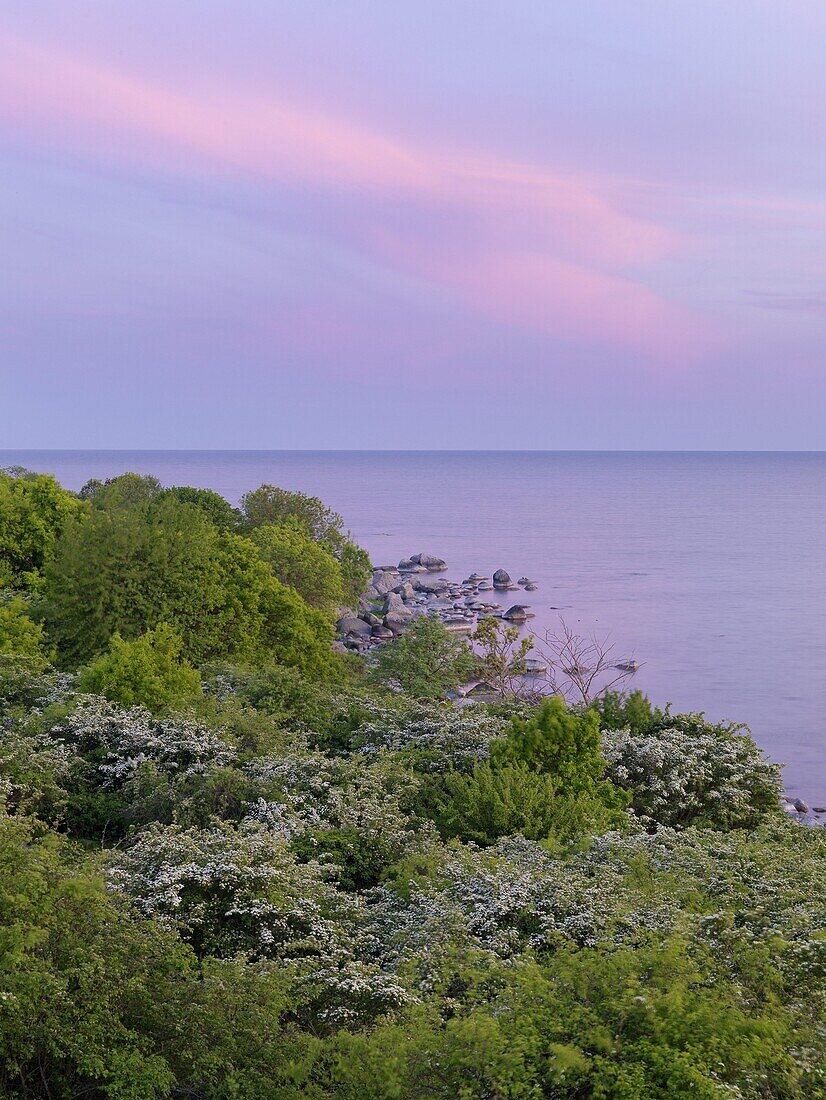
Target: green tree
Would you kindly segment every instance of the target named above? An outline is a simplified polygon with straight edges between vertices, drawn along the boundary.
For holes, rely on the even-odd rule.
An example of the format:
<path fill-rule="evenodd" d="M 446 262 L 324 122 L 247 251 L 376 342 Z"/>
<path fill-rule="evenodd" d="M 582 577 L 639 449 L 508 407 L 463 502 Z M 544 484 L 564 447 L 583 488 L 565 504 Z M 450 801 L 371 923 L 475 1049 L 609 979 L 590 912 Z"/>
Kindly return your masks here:
<path fill-rule="evenodd" d="M 5 599 L 0 598 L 0 655 L 29 658 L 42 667 L 46 665 L 49 655 L 48 642 L 41 624 L 32 619 L 29 612 L 29 603 L 20 595 L 13 595 Z"/>
<path fill-rule="evenodd" d="M 488 617 L 480 620 L 472 637 L 478 656 L 478 675 L 503 698 L 512 697 L 520 692 L 526 669 L 526 658 L 534 646 L 530 637 L 520 639 L 518 627 L 505 625 L 498 619 Z"/>
<path fill-rule="evenodd" d="M 154 631 L 148 631 L 133 641 L 124 641 L 118 633 L 112 636 L 107 650 L 80 672 L 77 682 L 80 690 L 100 695 L 128 706 L 143 705 L 155 713 L 189 701 L 201 693 L 201 679 L 199 674 L 181 655 L 183 644 L 180 637 L 169 624 L 160 623 Z"/>
<path fill-rule="evenodd" d="M 343 520 L 341 516 L 329 508 L 318 498 L 299 492 L 290 491 L 268 484 L 262 484 L 259 488 L 242 495 L 241 508 L 245 520 L 250 529 L 266 525 L 296 525 L 312 539 L 333 551 L 339 551 L 346 540 L 343 530 Z"/>
<path fill-rule="evenodd" d="M 152 475 L 143 475 L 132 472 L 128 472 L 101 482 L 99 479 L 91 479 L 79 490 L 81 499 L 91 501 L 95 507 L 110 508 L 139 504 L 159 497 L 164 492 L 160 481 Z"/>
<path fill-rule="evenodd" d="M 35 589 L 39 586 L 44 565 L 51 555 L 56 539 L 70 518 L 82 511 L 83 506 L 77 497 L 61 487 L 53 476 L 42 474 L 35 474 L 19 468 L 0 470 L 0 587 L 29 588 Z"/>
<path fill-rule="evenodd" d="M 472 674 L 475 660 L 467 642 L 456 637 L 436 617 L 424 616 L 413 621 L 405 633 L 381 648 L 376 661 L 375 674 L 379 681 L 399 688 L 407 694 L 420 698 L 440 698 L 447 692 L 455 689 Z"/>
<path fill-rule="evenodd" d="M 598 715 L 592 710 L 576 713 L 568 709 L 561 697 L 555 696 L 546 700 L 525 719 L 514 718 L 507 738 L 491 747 L 491 759 L 499 765 L 519 764 L 558 777 L 565 790 L 573 792 L 591 789 L 601 781 L 605 766 L 600 749 L 600 732 Z"/>
<path fill-rule="evenodd" d="M 86 521 L 72 520 L 57 542 L 44 587 L 43 613 L 48 632 L 65 664 L 83 664 L 105 650 L 115 632 L 128 642 L 166 621 L 174 624 L 183 641 L 183 655 L 194 664 L 228 655 L 259 659 L 266 655 L 319 676 L 330 668 L 332 628 L 324 614 L 307 606 L 296 592 L 279 582 L 252 542 L 241 536 L 217 530 L 199 507 L 155 494 L 132 504 L 119 499 L 112 505 L 95 506 Z"/>
<path fill-rule="evenodd" d="M 162 491 L 161 496 L 173 498 L 182 503 L 192 504 L 203 512 L 220 531 L 239 531 L 243 524 L 243 517 L 239 509 L 233 508 L 223 496 L 211 490 L 202 488 L 183 486 L 174 486 Z"/>
<path fill-rule="evenodd" d="M 258 548 L 261 555 L 281 582 L 294 588 L 310 606 L 330 610 L 340 606 L 344 598 L 341 568 L 333 556 L 325 549 L 301 531 L 291 526 L 277 526 L 266 524 L 253 530 L 249 536 Z"/>
<path fill-rule="evenodd" d="M 442 835 L 485 844 L 495 841 L 500 837 L 518 833 L 530 839 L 540 840 L 549 837 L 553 831 L 560 815 L 559 783 L 556 777 L 532 770 L 522 763 L 495 769 L 487 763 L 479 766 L 469 775 L 453 772 L 444 777 L 443 791 L 438 799 L 437 822 Z"/>
<path fill-rule="evenodd" d="M 370 580 L 372 569 L 369 556 L 365 550 L 348 539 L 341 548 L 339 557 L 344 593 L 344 601 L 348 606 L 355 607 L 366 588 Z"/>

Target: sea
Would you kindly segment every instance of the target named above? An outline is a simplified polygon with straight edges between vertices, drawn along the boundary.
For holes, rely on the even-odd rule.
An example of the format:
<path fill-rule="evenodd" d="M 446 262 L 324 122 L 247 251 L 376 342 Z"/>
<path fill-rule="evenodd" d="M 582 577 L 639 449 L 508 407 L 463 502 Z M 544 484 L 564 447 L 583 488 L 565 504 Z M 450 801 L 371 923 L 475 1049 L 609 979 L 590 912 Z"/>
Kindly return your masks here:
<path fill-rule="evenodd" d="M 557 630 L 561 618 L 577 632 L 609 640 L 617 659 L 635 659 L 640 667 L 629 682 L 661 705 L 747 725 L 770 758 L 783 763 L 786 793 L 826 807 L 826 452 L 626 452 L 90 451 L 68 451 L 0 451 L 0 467 L 16 464 L 52 473 L 67 487 L 77 490 L 90 478 L 106 478 L 128 471 L 155 474 L 164 484 L 210 487 L 232 501 L 264 482 L 316 495 L 337 511 L 376 565 L 392 564 L 418 551 L 444 558 L 457 581 L 474 572 L 489 576 L 499 568 L 537 582 L 536 592 L 508 594 L 531 607 L 533 631 Z"/>

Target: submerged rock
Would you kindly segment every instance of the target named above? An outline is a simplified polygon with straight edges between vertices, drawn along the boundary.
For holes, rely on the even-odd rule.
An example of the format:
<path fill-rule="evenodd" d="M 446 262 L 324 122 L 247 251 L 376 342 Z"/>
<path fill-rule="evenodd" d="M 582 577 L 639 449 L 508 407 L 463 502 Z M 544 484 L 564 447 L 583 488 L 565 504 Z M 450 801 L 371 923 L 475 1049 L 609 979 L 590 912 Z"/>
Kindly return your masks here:
<path fill-rule="evenodd" d="M 513 583 L 510 576 L 505 569 L 497 569 L 493 575 L 493 587 L 496 589 L 506 589 Z"/>

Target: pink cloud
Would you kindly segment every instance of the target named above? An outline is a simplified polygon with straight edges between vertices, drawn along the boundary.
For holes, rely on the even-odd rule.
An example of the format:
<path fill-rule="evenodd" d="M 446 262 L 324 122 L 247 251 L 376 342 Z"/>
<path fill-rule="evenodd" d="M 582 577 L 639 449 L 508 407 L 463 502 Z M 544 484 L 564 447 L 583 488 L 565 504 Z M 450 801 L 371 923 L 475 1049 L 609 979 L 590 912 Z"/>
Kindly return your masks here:
<path fill-rule="evenodd" d="M 483 151 L 457 150 L 405 141 L 396 136 L 278 96 L 247 95 L 209 83 L 182 91 L 35 44 L 0 36 L 0 122 L 16 133 L 106 161 L 139 165 L 162 171 L 209 171 L 354 196 L 406 202 L 454 215 L 463 228 L 444 241 L 412 229 L 402 234 L 385 232 L 377 212 L 356 245 L 396 270 L 426 277 L 491 318 L 556 335 L 615 343 L 656 355 L 676 346 L 696 349 L 701 343 L 698 321 L 646 287 L 639 270 L 680 253 L 687 243 L 669 229 L 628 211 L 628 194 L 640 202 L 641 186 L 630 181 L 521 163 Z"/>

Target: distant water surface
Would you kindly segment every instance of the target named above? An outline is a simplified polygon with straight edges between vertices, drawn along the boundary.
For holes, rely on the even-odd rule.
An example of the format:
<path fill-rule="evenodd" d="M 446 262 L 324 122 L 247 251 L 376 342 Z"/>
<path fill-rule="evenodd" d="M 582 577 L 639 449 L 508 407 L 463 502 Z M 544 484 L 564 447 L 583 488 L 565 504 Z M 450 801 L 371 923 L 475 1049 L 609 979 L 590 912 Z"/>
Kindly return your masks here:
<path fill-rule="evenodd" d="M 633 655 L 644 664 L 632 682 L 659 702 L 749 724 L 757 740 L 773 758 L 786 763 L 786 789 L 826 806 L 826 453 L 342 452 L 0 451 L 0 465 L 18 464 L 54 474 L 73 490 L 92 477 L 107 478 L 128 470 L 154 474 L 164 483 L 211 487 L 235 503 L 243 492 L 265 481 L 320 496 L 339 513 L 376 564 L 392 563 L 419 550 L 446 558 L 457 580 L 474 570 L 489 576 L 497 567 L 535 579 L 540 589 L 517 598 L 532 604 L 535 630 L 556 625 L 560 613 L 578 629 L 612 633 L 618 656 Z"/>

